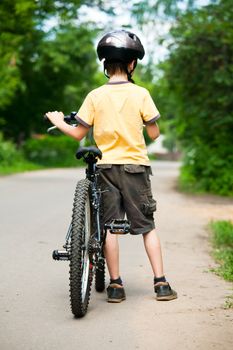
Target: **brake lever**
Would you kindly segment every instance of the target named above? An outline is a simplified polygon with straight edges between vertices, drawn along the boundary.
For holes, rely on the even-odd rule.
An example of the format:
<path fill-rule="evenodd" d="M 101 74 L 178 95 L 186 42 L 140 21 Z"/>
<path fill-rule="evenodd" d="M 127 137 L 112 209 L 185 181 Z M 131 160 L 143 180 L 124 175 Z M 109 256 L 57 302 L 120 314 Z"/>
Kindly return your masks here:
<path fill-rule="evenodd" d="M 53 126 L 47 129 L 47 133 L 49 133 L 54 130 L 58 129 L 57 126 Z M 77 127 L 77 124 L 70 124 L 70 126 L 75 127 Z"/>
<path fill-rule="evenodd" d="M 53 126 L 47 129 L 47 133 L 49 133 L 53 130 L 57 129 L 57 126 Z"/>

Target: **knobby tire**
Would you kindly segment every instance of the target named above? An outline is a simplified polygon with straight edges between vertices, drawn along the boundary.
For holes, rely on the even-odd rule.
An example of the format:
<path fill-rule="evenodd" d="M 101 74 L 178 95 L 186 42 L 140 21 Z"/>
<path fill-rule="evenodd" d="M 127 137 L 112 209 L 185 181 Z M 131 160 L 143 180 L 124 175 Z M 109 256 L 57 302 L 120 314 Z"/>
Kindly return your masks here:
<path fill-rule="evenodd" d="M 70 268 L 70 294 L 71 310 L 75 317 L 82 317 L 86 314 L 90 298 L 91 287 L 93 275 L 92 269 L 92 265 L 90 264 L 88 250 L 88 241 L 91 234 L 91 213 L 89 196 L 90 182 L 88 179 L 83 179 L 78 182 L 76 187 L 73 206 L 71 236 Z"/>

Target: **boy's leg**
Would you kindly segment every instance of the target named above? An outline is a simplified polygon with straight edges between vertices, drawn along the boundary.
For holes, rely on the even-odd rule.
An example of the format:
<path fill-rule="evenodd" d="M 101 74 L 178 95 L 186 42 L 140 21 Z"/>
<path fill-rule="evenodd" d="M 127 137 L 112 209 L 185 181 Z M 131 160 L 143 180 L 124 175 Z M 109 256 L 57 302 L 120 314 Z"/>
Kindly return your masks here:
<path fill-rule="evenodd" d="M 166 280 L 164 275 L 162 253 L 160 241 L 154 228 L 153 230 L 143 235 L 144 243 L 147 254 L 150 261 L 151 265 L 154 275 L 154 290 L 157 295 L 156 299 L 161 301 L 172 300 L 177 298 L 177 293 L 173 290 L 171 288 L 169 284 Z"/>
<path fill-rule="evenodd" d="M 114 280 L 119 278 L 119 248 L 118 239 L 117 235 L 113 234 L 111 234 L 108 230 L 104 247 L 104 252 L 108 269 L 110 277 L 110 279 Z"/>
<path fill-rule="evenodd" d="M 145 234 L 143 234 L 144 244 L 148 257 L 150 261 L 151 265 L 154 275 L 158 278 L 164 276 L 162 254 L 160 241 L 154 228 L 153 230 Z"/>
<path fill-rule="evenodd" d="M 104 248 L 104 252 L 109 272 L 110 278 L 110 283 L 108 287 L 107 288 L 108 302 L 116 303 L 120 303 L 122 301 L 126 299 L 125 293 L 119 273 L 119 249 L 118 238 L 116 234 L 111 234 L 108 230 L 107 234 Z"/>

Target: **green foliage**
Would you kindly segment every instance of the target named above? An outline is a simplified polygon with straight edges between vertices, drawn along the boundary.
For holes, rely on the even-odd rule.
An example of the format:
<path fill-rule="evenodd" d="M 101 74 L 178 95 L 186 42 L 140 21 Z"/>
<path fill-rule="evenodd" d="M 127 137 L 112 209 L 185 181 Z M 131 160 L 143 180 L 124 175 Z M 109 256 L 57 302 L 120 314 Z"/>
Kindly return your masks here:
<path fill-rule="evenodd" d="M 173 30 L 174 44 L 168 61 L 165 68 L 165 78 L 168 82 L 168 86 L 171 96 L 170 101 L 175 101 L 171 106 L 175 116 L 174 121 L 177 135 L 180 139 L 185 152 L 184 165 L 181 177 L 183 185 L 224 195 L 233 195 L 233 158 L 232 154 L 233 144 L 232 134 L 233 130 L 233 18 L 232 5 L 230 1 L 225 0 L 181 16 L 176 26 Z"/>
<path fill-rule="evenodd" d="M 95 73 L 97 70 L 96 55 L 93 43 L 97 32 L 93 22 L 83 23 L 79 17 L 79 10 L 82 5 L 91 6 L 99 6 L 107 12 L 109 8 L 104 1 L 98 0 L 93 1 L 87 0 L 63 0 L 59 1 L 45 0 L 41 1 L 27 0 L 1 0 L 0 5 L 0 123 L 5 136 L 12 138 L 17 141 L 29 136 L 33 132 L 41 132 L 44 127 L 42 119 L 43 114 L 49 110 L 62 110 L 66 113 L 78 109 L 86 93 L 97 85 L 99 81 Z M 58 24 L 49 30 L 47 25 L 48 21 L 53 21 Z"/>
<path fill-rule="evenodd" d="M 211 230 L 212 234 L 212 240 L 214 248 L 214 256 L 217 261 L 221 265 L 214 271 L 221 276 L 226 280 L 233 281 L 233 225 L 231 221 L 214 221 L 216 222 L 211 222 L 209 226 Z"/>
<path fill-rule="evenodd" d="M 36 164 L 48 167 L 62 167 L 77 166 L 78 162 L 75 157 L 76 150 L 78 149 L 79 145 L 78 141 L 76 141 L 66 136 L 53 136 L 47 135 L 40 138 L 27 140 L 23 146 L 23 150 L 25 157 L 27 160 Z"/>
<path fill-rule="evenodd" d="M 18 90 L 22 90 L 24 88 L 24 84 L 21 78 L 20 65 L 22 57 L 22 51 L 24 43 L 31 39 L 34 34 L 33 25 L 33 20 L 32 16 L 35 6 L 35 2 L 30 0 L 21 1 L 15 0 L 10 1 L 2 0 L 0 4 L 0 82 L 0 108 L 3 108 L 11 103 L 12 99 Z"/>
<path fill-rule="evenodd" d="M 179 149 L 179 144 L 177 134 L 175 118 L 177 103 L 175 96 L 171 92 L 169 88 L 169 81 L 163 76 L 157 80 L 154 85 L 152 91 L 152 95 L 161 114 L 161 119 L 159 119 L 159 124 L 161 131 L 165 136 L 163 145 L 171 152 L 175 151 L 175 150 Z M 167 62 L 164 62 L 159 65 L 160 69 L 165 71 L 167 67 Z"/>
<path fill-rule="evenodd" d="M 4 140 L 2 135 L 0 132 L 0 175 L 31 170 L 56 167 L 73 167 L 83 165 L 83 161 L 78 161 L 75 157 L 75 153 L 79 146 L 80 143 L 66 136 L 60 136 L 40 135 L 36 138 L 28 139 L 20 149 L 17 149 L 13 142 Z M 88 144 L 89 140 L 86 140 L 86 145 Z"/>
<path fill-rule="evenodd" d="M 224 195 L 233 196 L 233 178 L 232 174 L 233 164 L 233 156 L 226 145 L 225 149 L 223 145 L 215 148 L 201 142 L 194 147 L 187 148 L 184 157 L 179 180 L 180 182 L 181 189 L 191 191 L 201 192 L 205 191 Z"/>
<path fill-rule="evenodd" d="M 233 225 L 231 221 L 227 221 L 221 220 L 223 221 L 219 221 L 211 222 L 210 226 L 213 233 L 213 240 L 215 247 L 229 247 L 233 249 Z"/>
<path fill-rule="evenodd" d="M 43 119 L 42 117 L 45 112 L 51 110 L 62 110 L 67 113 L 78 109 L 82 100 L 87 92 L 96 85 L 94 78 L 94 74 L 96 70 L 96 57 L 93 46 L 92 40 L 94 35 L 94 31 L 90 32 L 87 28 L 81 26 L 77 28 L 72 25 L 63 25 L 55 32 L 53 38 L 48 38 L 39 42 L 37 47 L 33 47 L 33 43 L 30 44 L 30 52 L 29 56 L 25 57 L 20 67 L 22 79 L 25 85 L 23 90 L 17 92 L 10 106 L 4 109 L 5 120 L 10 119 L 11 123 L 6 123 L 3 129 L 6 135 L 17 137 L 20 132 L 27 136 L 33 131 L 41 132 L 44 128 Z"/>
<path fill-rule="evenodd" d="M 196 0 L 155 0 L 151 1 L 145 0 L 139 1 L 134 1 L 132 5 L 132 13 L 136 19 L 138 24 L 142 27 L 149 25 L 152 29 L 153 28 L 151 25 L 156 25 L 159 23 L 157 22 L 167 24 L 169 20 L 173 21 L 175 19 L 180 17 L 184 13 L 188 11 L 192 11 L 202 6 L 202 1 Z M 217 0 L 210 0 L 205 3 L 215 3 Z M 155 40 L 164 39 L 160 37 L 155 38 Z"/>
<path fill-rule="evenodd" d="M 35 164 L 31 163 L 24 159 L 24 157 L 22 151 L 18 150 L 14 144 L 13 142 L 4 140 L 4 139 L 1 132 L 0 135 L 0 175 L 9 174 L 17 172 L 21 172 L 27 170 L 34 170 L 38 168 Z"/>
<path fill-rule="evenodd" d="M 22 155 L 16 148 L 13 142 L 4 140 L 2 133 L 0 133 L 0 165 L 1 167 L 5 167 L 10 166 L 22 160 Z"/>

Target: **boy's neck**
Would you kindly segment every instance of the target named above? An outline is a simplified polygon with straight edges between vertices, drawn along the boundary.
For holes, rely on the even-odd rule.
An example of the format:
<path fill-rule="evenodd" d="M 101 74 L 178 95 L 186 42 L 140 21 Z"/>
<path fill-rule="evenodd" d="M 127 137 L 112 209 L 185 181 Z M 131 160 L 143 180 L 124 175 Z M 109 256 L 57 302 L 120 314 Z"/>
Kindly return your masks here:
<path fill-rule="evenodd" d="M 126 74 L 115 74 L 111 76 L 110 77 L 109 82 L 117 82 L 128 81 L 128 78 Z"/>

